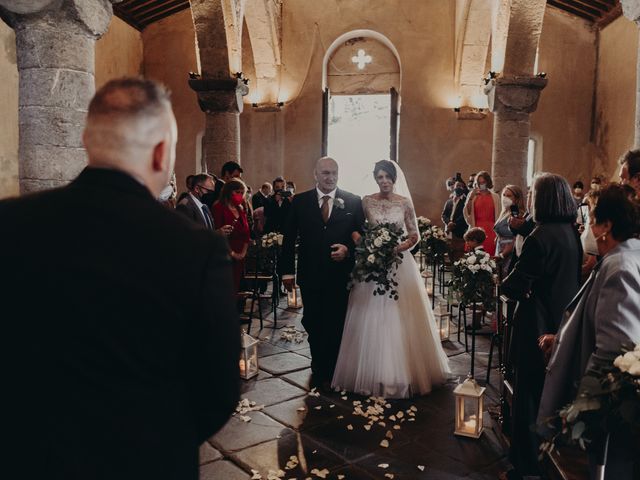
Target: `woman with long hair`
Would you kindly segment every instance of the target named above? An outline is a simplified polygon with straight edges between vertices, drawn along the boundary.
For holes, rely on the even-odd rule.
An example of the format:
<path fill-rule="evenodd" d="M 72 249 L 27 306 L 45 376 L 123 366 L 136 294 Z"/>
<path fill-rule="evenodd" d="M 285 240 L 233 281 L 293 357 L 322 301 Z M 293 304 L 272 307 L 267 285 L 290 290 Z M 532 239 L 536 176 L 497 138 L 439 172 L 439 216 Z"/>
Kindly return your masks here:
<path fill-rule="evenodd" d="M 515 236 L 509 227 L 509 220 L 512 215 L 517 216 L 522 214 L 526 211 L 525 200 L 522 190 L 519 186 L 513 185 L 508 185 L 502 190 L 501 197 L 501 202 L 502 210 L 494 226 L 494 230 L 496 234 L 496 246 L 494 255 L 501 260 L 501 277 L 504 277 L 510 270 L 512 260 L 514 256 Z M 514 207 L 517 207 L 517 213 Z"/>
<path fill-rule="evenodd" d="M 501 210 L 500 196 L 491 190 L 493 187 L 493 182 L 490 174 L 486 171 L 481 171 L 476 174 L 473 189 L 467 196 L 466 203 L 464 209 L 464 216 L 469 228 L 478 227 L 484 230 L 487 238 L 483 244 L 484 250 L 490 253 L 495 250 L 495 246 L 496 236 L 493 228 Z"/>

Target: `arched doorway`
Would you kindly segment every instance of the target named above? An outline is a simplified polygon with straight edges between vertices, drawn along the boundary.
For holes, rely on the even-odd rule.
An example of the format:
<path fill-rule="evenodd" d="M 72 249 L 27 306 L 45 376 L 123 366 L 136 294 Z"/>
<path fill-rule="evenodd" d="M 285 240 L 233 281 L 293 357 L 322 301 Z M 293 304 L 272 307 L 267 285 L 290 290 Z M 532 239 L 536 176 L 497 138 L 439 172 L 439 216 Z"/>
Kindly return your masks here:
<path fill-rule="evenodd" d="M 360 195 L 371 193 L 377 189 L 371 174 L 373 164 L 382 158 L 397 160 L 397 140 L 399 121 L 399 92 L 401 81 L 401 70 L 397 52 L 389 40 L 377 32 L 360 30 L 348 33 L 338 38 L 326 52 L 323 67 L 324 104 L 323 109 L 323 154 L 331 156 L 337 160 L 340 166 L 340 183 L 343 188 Z"/>

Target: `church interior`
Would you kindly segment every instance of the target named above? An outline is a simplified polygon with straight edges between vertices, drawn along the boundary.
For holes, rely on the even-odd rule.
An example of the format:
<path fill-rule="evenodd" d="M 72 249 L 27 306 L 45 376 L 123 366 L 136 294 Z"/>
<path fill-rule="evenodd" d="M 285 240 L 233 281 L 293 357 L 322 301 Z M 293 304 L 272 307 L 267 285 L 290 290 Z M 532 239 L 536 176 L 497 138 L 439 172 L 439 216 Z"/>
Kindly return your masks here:
<path fill-rule="evenodd" d="M 373 192 L 372 167 L 380 159 L 395 160 L 405 173 L 417 215 L 439 220 L 447 197 L 446 180 L 460 172 L 465 181 L 475 171 L 491 172 L 496 193 L 508 184 L 530 187 L 537 172 L 551 172 L 588 185 L 595 176 L 606 182 L 619 180 L 619 158 L 640 140 L 638 57 L 640 0 L 0 0 L 0 96 L 3 100 L 0 134 L 0 200 L 67 185 L 87 164 L 81 136 L 90 99 L 108 81 L 124 76 L 143 76 L 168 86 L 178 129 L 175 171 L 176 191 L 183 192 L 188 176 L 203 173 L 217 174 L 229 160 L 242 165 L 242 180 L 256 191 L 279 176 L 295 183 L 296 193 L 314 188 L 315 161 L 326 155 L 336 159 L 340 168 L 339 185 L 361 196 Z M 451 330 L 444 345 L 455 378 L 429 396 L 389 403 L 344 392 L 319 393 L 309 384 L 311 357 L 297 305 L 258 301 L 259 321 L 252 308 L 248 332 L 258 340 L 259 374 L 241 384 L 243 402 L 227 425 L 200 448 L 200 479 L 336 478 L 341 479 L 490 479 L 509 469 L 509 439 L 502 429 L 505 396 L 496 341 L 489 320 L 487 336 L 460 330 L 460 315 L 476 314 L 451 307 L 445 279 L 452 272 L 436 265 L 422 273 L 431 298 L 452 316 Z M 471 358 L 484 393 L 484 431 L 479 439 L 454 436 L 454 389 L 468 375 Z M 547 455 L 543 468 L 545 478 L 588 479 L 586 461 L 578 450 L 569 450 L 562 456 Z M 374 422 L 366 407 L 380 407 Z"/>

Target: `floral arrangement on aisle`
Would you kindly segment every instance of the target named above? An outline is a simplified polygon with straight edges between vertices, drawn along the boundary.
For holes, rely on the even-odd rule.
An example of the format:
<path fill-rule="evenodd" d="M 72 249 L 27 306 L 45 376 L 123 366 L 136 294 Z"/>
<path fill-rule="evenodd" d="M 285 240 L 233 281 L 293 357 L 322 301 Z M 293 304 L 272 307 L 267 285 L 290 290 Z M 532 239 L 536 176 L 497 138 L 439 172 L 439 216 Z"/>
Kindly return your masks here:
<path fill-rule="evenodd" d="M 447 236 L 443 229 L 433 224 L 428 218 L 422 217 L 417 218 L 420 237 L 419 247 L 421 252 L 429 261 L 433 261 L 437 257 L 441 257 L 448 251 Z"/>
<path fill-rule="evenodd" d="M 398 293 L 396 289 L 398 284 L 395 280 L 398 265 L 402 263 L 403 253 L 397 253 L 397 246 L 407 238 L 401 226 L 391 223 L 383 223 L 376 225 L 365 224 L 363 237 L 355 249 L 355 264 L 351 278 L 350 287 L 355 282 L 375 282 L 377 287 L 372 294 L 377 295 L 387 295 L 391 298 L 398 300 Z"/>
<path fill-rule="evenodd" d="M 271 232 L 266 234 L 261 237 L 261 244 L 262 248 L 269 249 L 277 248 L 282 246 L 284 237 L 283 235 L 275 232 Z"/>
<path fill-rule="evenodd" d="M 450 282 L 450 287 L 457 295 L 460 301 L 466 305 L 471 305 L 474 303 L 482 304 L 485 311 L 493 311 L 495 308 L 495 287 L 494 276 L 496 272 L 497 266 L 494 260 L 492 260 L 489 254 L 481 250 L 477 250 L 466 254 L 453 264 L 452 278 Z"/>
<path fill-rule="evenodd" d="M 549 442 L 545 442 L 540 448 L 549 452 L 560 438 L 571 443 L 578 443 L 583 450 L 589 444 L 597 440 L 603 440 L 608 433 L 625 431 L 633 435 L 637 441 L 640 436 L 640 343 L 632 350 L 623 352 L 610 364 L 585 375 L 581 381 L 577 398 L 558 413 L 563 427 L 561 432 Z"/>

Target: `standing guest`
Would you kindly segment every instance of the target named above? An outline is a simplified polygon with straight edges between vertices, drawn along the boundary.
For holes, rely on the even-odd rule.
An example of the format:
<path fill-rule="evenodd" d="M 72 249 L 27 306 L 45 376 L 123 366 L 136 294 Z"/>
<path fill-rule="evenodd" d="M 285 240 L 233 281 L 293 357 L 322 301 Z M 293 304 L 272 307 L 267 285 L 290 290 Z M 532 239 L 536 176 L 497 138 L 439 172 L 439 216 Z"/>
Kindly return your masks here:
<path fill-rule="evenodd" d="M 284 224 L 288 214 L 291 204 L 293 198 L 290 192 L 286 191 L 286 181 L 281 177 L 277 177 L 273 182 L 273 188 L 274 192 L 272 196 L 266 203 L 264 208 L 265 220 L 265 233 L 275 232 L 282 233 L 284 228 Z"/>
<path fill-rule="evenodd" d="M 472 173 L 471 175 L 470 173 L 468 184 L 467 183 L 468 190 L 473 190 L 475 183 L 476 173 Z"/>
<path fill-rule="evenodd" d="M 252 197 L 252 206 L 254 211 L 264 206 L 266 202 L 269 198 L 272 191 L 272 187 L 271 183 L 265 182 L 267 183 L 263 183 L 259 191 L 255 193 Z"/>
<path fill-rule="evenodd" d="M 466 185 L 462 180 L 457 180 L 454 185 L 453 195 L 451 199 L 451 206 L 448 213 L 446 205 L 442 215 L 442 220 L 445 226 L 445 231 L 451 235 L 451 244 L 452 258 L 454 261 L 460 258 L 464 253 L 465 247 L 463 237 L 468 228 L 468 226 L 464 218 L 464 208 L 467 192 Z"/>
<path fill-rule="evenodd" d="M 528 475 L 539 476 L 538 453 L 538 439 L 532 428 L 536 420 L 545 374 L 545 358 L 538 345 L 539 341 L 557 332 L 564 310 L 579 289 L 582 252 L 577 232 L 574 227 L 576 207 L 569 184 L 559 175 L 545 173 L 539 175 L 534 181 L 532 198 L 534 219 L 537 226 L 524 243 L 522 253 L 513 270 L 502 283 L 502 293 L 518 302 L 514 313 L 511 344 L 511 362 L 514 372 L 512 415 L 512 440 L 509 455 L 514 468 L 508 475 L 509 479 Z"/>
<path fill-rule="evenodd" d="M 295 195 L 296 187 L 295 183 L 292 181 L 287 181 L 286 184 L 286 191 L 290 193 L 292 197 Z"/>
<path fill-rule="evenodd" d="M 511 230 L 509 225 L 509 221 L 512 216 L 518 216 L 524 214 L 525 210 L 525 205 L 523 193 L 521 188 L 515 185 L 508 185 L 502 190 L 501 199 L 502 210 L 498 219 L 495 224 L 494 229 L 496 236 L 496 242 L 495 255 L 500 261 L 500 266 L 501 278 L 504 278 L 509 271 L 514 255 L 515 240 L 516 236 Z"/>
<path fill-rule="evenodd" d="M 245 184 L 239 179 L 233 179 L 225 183 L 221 193 L 220 199 L 213 205 L 213 216 L 215 224 L 224 226 L 229 228 L 230 232 L 228 236 L 229 248 L 229 253 L 233 261 L 232 265 L 234 292 L 238 293 L 244 270 L 245 259 L 250 241 L 250 231 L 246 212 L 244 207 L 244 203 L 246 188 Z"/>
<path fill-rule="evenodd" d="M 619 162 L 620 166 L 619 176 L 622 184 L 630 185 L 636 192 L 636 198 L 640 198 L 640 150 L 630 150 L 620 158 Z"/>
<path fill-rule="evenodd" d="M 597 191 L 601 189 L 603 185 L 603 180 L 601 176 L 599 175 L 595 175 L 591 180 L 590 187 L 590 191 Z"/>
<path fill-rule="evenodd" d="M 225 239 L 164 208 L 156 199 L 174 168 L 177 130 L 168 92 L 159 84 L 139 78 L 126 78 L 108 81 L 90 101 L 83 138 L 89 164 L 69 186 L 0 202 L 0 263 L 5 274 L 0 277 L 4 318 L 17 319 L 3 324 L 3 353 L 14 362 L 3 374 L 3 399 L 7 409 L 2 424 L 3 434 L 12 439 L 3 448 L 3 470 L 17 473 L 10 478 L 45 478 L 70 480 L 115 479 L 198 480 L 198 446 L 222 427 L 234 410 L 239 396 L 239 328 L 231 290 L 231 275 Z M 42 232 L 47 231 L 47 250 L 42 249 Z"/>
<path fill-rule="evenodd" d="M 500 196 L 492 191 L 493 185 L 492 179 L 488 172 L 481 171 L 476 174 L 474 188 L 468 196 L 466 202 L 464 210 L 464 216 L 469 227 L 478 227 L 483 229 L 487 237 L 484 243 L 484 250 L 490 253 L 495 251 L 495 246 L 496 236 L 493 229 L 501 210 L 501 203 Z"/>
<path fill-rule="evenodd" d="M 220 177 L 222 181 L 226 183 L 234 179 L 241 179 L 244 172 L 241 166 L 237 162 L 231 161 L 227 161 L 221 168 L 221 173 Z"/>
<path fill-rule="evenodd" d="M 166 207 L 170 209 L 175 209 L 176 205 L 177 188 L 176 187 L 176 178 L 175 173 L 173 173 L 170 180 L 169 184 L 162 190 L 158 196 L 158 201 Z"/>
<path fill-rule="evenodd" d="M 194 188 L 193 181 L 195 175 L 188 175 L 185 182 L 186 184 L 186 191 L 182 192 L 178 198 L 177 199 L 176 203 L 178 203 L 184 199 L 189 193 L 193 191 L 193 186 Z"/>
<path fill-rule="evenodd" d="M 211 175 L 203 173 L 193 176 L 193 189 L 177 205 L 175 210 L 184 215 L 191 220 L 207 229 L 214 230 L 214 223 L 211 214 L 210 207 L 205 203 L 208 194 L 214 193 L 214 179 Z"/>
<path fill-rule="evenodd" d="M 526 197 L 526 210 L 519 215 L 509 217 L 509 227 L 515 236 L 512 264 L 513 266 L 521 254 L 524 242 L 534 229 L 535 228 L 535 224 L 532 213 L 532 204 L 531 200 L 532 194 L 532 190 L 528 189 Z"/>
<path fill-rule="evenodd" d="M 596 239 L 591 228 L 589 228 L 589 219 L 592 215 L 594 209 L 597 204 L 600 194 L 600 190 L 592 190 L 585 197 L 585 201 L 581 209 L 586 208 L 587 212 L 577 216 L 580 219 L 583 214 L 587 220 L 582 224 L 578 222 L 581 233 L 581 242 L 583 251 L 582 274 L 582 279 L 586 280 L 597 263 L 599 259 L 599 252 Z"/>
<path fill-rule="evenodd" d="M 583 182 L 579 181 L 576 181 L 573 186 L 573 196 L 578 206 L 582 204 L 584 195 L 584 186 Z"/>
<path fill-rule="evenodd" d="M 637 204 L 628 199 L 623 189 L 617 185 L 610 185 L 601 190 L 597 204 L 593 211 L 591 225 L 601 260 L 578 295 L 571 303 L 557 336 L 548 339 L 541 347 L 553 351 L 547 369 L 538 420 L 540 425 L 547 425 L 549 418 L 556 416 L 558 410 L 576 398 L 581 379 L 611 365 L 624 346 L 628 347 L 640 343 L 640 240 L 634 238 L 640 231 L 640 216 Z M 635 441 L 629 431 L 620 430 L 611 435 L 604 479 L 629 480 L 633 478 L 633 456 L 637 454 L 637 449 L 631 448 Z M 598 450 L 593 448 L 589 450 L 592 473 Z"/>

